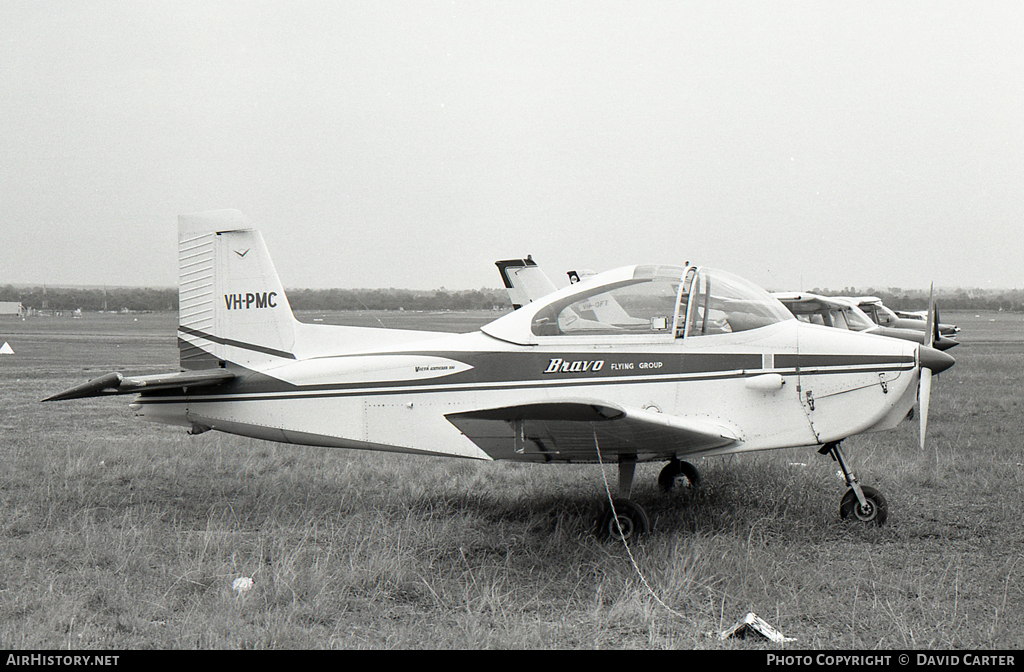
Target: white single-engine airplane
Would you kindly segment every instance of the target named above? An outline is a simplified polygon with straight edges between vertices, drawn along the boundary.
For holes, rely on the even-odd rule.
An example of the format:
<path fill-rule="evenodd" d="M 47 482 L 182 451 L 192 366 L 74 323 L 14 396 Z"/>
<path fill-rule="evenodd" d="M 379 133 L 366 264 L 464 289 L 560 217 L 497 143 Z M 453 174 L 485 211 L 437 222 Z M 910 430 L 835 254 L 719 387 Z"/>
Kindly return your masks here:
<path fill-rule="evenodd" d="M 805 446 L 837 459 L 849 486 L 839 513 L 882 525 L 888 512 L 885 498 L 873 488 L 860 485 L 843 457 L 839 443 L 851 435 L 895 427 L 914 406 L 921 380 L 921 417 L 927 417 L 929 375 L 952 366 L 953 357 L 925 345 L 801 323 L 766 291 L 728 273 L 697 266 L 630 266 L 593 275 L 527 304 L 471 333 L 457 334 L 301 323 L 294 317 L 261 235 L 235 210 L 179 217 L 179 319 L 180 373 L 135 376 L 111 373 L 50 397 L 44 401 L 114 394 L 138 394 L 130 406 L 143 419 L 187 427 L 192 434 L 212 430 L 286 443 L 496 460 L 553 463 L 618 463 L 618 499 L 610 499 L 599 521 L 598 535 L 630 539 L 649 530 L 647 513 L 629 498 L 637 462 L 667 461 L 658 480 L 666 491 L 699 477 L 686 458 Z"/>
<path fill-rule="evenodd" d="M 880 298 L 873 296 L 860 296 L 856 297 L 840 297 L 848 300 L 859 308 L 874 322 L 880 326 L 894 328 L 924 330 L 928 321 L 928 312 L 930 311 L 936 315 L 931 324 L 931 328 L 938 331 L 943 337 L 952 337 L 960 332 L 960 328 L 955 325 L 941 323 L 938 318 L 937 309 L 932 306 L 922 315 L 915 313 L 905 313 L 901 315 L 884 305 Z"/>
<path fill-rule="evenodd" d="M 805 292 L 773 292 L 772 296 L 776 298 L 801 321 L 854 331 L 910 340 L 925 344 L 940 350 L 947 350 L 958 345 L 960 341 L 941 335 L 936 327 L 938 323 L 933 323 L 932 333 L 926 334 L 924 330 L 925 321 L 921 321 L 921 329 L 913 329 L 885 326 L 876 323 L 849 298 L 824 296 Z M 937 319 L 938 312 L 936 308 L 935 314 Z"/>

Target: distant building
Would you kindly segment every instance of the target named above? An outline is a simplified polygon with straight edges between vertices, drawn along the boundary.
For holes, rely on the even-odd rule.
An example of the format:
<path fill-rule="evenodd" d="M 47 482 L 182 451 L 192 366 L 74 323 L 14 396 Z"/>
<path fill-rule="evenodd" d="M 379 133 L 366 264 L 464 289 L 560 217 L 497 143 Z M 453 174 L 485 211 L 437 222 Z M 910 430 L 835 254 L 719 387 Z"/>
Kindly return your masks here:
<path fill-rule="evenodd" d="M 23 316 L 25 312 L 24 308 L 20 302 L 0 302 L 0 316 Z"/>

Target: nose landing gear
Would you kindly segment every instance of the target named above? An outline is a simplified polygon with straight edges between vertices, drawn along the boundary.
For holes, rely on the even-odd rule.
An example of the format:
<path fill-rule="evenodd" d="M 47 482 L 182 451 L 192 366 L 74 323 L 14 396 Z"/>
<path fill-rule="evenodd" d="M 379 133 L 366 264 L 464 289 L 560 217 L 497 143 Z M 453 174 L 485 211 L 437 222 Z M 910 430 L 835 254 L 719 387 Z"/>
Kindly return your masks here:
<path fill-rule="evenodd" d="M 839 464 L 849 489 L 843 496 L 840 506 L 840 515 L 843 520 L 852 517 L 866 523 L 881 526 L 885 524 L 888 512 L 887 502 L 884 496 L 874 488 L 860 485 L 855 475 L 849 468 L 846 463 L 837 441 L 824 444 L 818 452 L 823 455 L 828 454 Z"/>

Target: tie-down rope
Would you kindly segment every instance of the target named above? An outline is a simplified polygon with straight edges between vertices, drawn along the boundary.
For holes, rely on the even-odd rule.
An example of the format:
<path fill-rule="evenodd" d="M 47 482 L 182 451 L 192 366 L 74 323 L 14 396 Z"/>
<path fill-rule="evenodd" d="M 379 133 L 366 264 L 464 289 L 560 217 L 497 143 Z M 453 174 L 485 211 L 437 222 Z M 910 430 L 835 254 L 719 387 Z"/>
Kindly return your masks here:
<path fill-rule="evenodd" d="M 634 557 L 627 541 L 618 522 L 618 516 L 605 472 L 598 440 L 596 434 L 596 429 L 593 433 L 598 460 L 601 469 L 601 473 L 616 529 L 623 544 L 634 569 L 639 577 L 643 585 L 654 600 L 666 610 L 672 614 L 685 620 L 685 616 L 673 609 L 662 600 L 654 591 L 648 582 L 638 565 Z"/>

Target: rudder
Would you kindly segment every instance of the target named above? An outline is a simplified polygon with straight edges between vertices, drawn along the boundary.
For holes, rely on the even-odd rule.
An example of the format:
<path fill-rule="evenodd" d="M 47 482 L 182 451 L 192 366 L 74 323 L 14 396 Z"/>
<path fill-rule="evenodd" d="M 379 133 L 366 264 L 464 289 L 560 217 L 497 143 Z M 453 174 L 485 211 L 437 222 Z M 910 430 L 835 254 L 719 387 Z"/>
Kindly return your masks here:
<path fill-rule="evenodd" d="M 244 216 L 236 210 L 221 210 L 179 216 L 179 332 L 180 365 L 184 369 L 201 369 L 222 367 L 230 361 L 253 369 L 285 359 L 294 359 L 295 320 L 287 298 L 260 232 L 248 226 Z"/>

